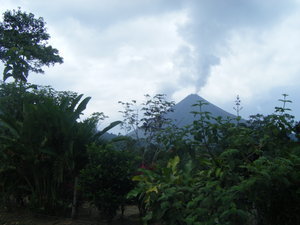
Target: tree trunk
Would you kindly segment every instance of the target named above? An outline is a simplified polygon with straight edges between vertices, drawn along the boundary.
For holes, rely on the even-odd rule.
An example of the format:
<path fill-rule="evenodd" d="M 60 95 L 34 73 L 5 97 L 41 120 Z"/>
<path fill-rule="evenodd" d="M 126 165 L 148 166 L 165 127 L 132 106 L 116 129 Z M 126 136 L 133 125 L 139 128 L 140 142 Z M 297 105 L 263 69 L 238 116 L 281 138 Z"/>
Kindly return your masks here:
<path fill-rule="evenodd" d="M 78 180 L 78 176 L 76 176 L 75 179 L 74 183 L 73 198 L 72 208 L 71 217 L 73 220 L 76 216 L 77 206 L 77 192 Z"/>

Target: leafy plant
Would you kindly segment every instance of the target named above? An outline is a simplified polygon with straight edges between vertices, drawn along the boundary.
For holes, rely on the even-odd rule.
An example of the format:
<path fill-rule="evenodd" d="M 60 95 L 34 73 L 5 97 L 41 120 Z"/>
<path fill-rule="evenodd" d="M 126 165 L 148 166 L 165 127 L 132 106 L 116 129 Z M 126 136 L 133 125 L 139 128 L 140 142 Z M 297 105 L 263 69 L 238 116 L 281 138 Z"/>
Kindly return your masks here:
<path fill-rule="evenodd" d="M 185 165 L 183 169 L 179 169 L 178 165 L 181 159 L 177 156 L 168 161 L 167 165 L 157 168 L 153 170 L 143 169 L 140 170 L 141 174 L 133 177 L 133 181 L 139 181 L 137 187 L 129 193 L 128 197 L 139 197 L 141 205 L 146 213 L 143 219 L 144 223 L 147 224 L 152 221 L 165 221 L 169 224 L 184 224 L 184 211 L 188 200 L 191 199 L 192 193 L 192 188 L 194 181 L 192 175 L 193 167 L 191 161 Z"/>
<path fill-rule="evenodd" d="M 131 181 L 131 177 L 136 169 L 136 156 L 127 151 L 122 151 L 114 149 L 113 145 L 90 145 L 88 148 L 89 162 L 85 168 L 81 170 L 80 179 L 80 189 L 87 199 L 91 201 L 100 211 L 104 218 L 110 220 L 115 216 L 118 208 L 126 202 L 126 195 L 133 187 L 133 182 Z"/>
<path fill-rule="evenodd" d="M 137 139 L 139 146 L 142 155 L 143 165 L 147 165 L 154 164 L 158 156 L 161 152 L 161 142 L 165 141 L 165 136 L 170 134 L 171 129 L 176 127 L 172 123 L 170 118 L 167 117 L 167 114 L 173 111 L 174 102 L 166 100 L 166 95 L 162 94 L 157 94 L 153 96 L 145 95 L 146 99 L 139 108 L 135 99 L 130 102 L 125 103 L 120 101 L 124 108 L 124 110 L 120 111 L 123 115 L 123 127 L 127 132 L 132 131 L 135 133 L 134 137 Z"/>
<path fill-rule="evenodd" d="M 32 89 L 30 84 L 25 84 L 24 87 L 18 85 L 2 84 L 0 93 L 2 94 L 0 101 L 2 102 L 0 109 L 2 113 L 0 116 L 0 136 L 1 140 L 0 151 L 1 168 L 0 175 L 2 178 L 0 182 L 5 196 L 11 194 L 21 199 L 27 197 L 31 208 L 36 211 L 49 214 L 68 213 L 73 198 L 76 194 L 75 183 L 81 169 L 85 166 L 88 161 L 88 157 L 86 149 L 86 145 L 91 143 L 97 141 L 103 132 L 97 130 L 97 124 L 102 115 L 95 115 L 82 121 L 77 120 L 85 109 L 90 99 L 89 97 L 82 99 L 83 95 L 76 95 L 72 93 L 64 92 L 57 92 L 50 88 L 37 86 Z M 115 122 L 103 130 L 106 131 L 120 122 Z M 73 205 L 76 205 L 76 198 L 74 198 Z M 21 104 L 13 107 L 15 103 Z M 7 87 L 11 92 L 5 90 Z"/>

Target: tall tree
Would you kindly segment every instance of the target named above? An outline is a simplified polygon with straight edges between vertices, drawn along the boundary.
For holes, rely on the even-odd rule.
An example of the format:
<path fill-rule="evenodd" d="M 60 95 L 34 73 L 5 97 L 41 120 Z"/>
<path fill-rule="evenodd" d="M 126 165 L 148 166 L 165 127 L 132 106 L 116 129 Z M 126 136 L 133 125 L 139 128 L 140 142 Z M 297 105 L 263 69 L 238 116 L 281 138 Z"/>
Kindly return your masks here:
<path fill-rule="evenodd" d="M 6 11 L 3 15 L 3 20 L 0 24 L 0 60 L 4 63 L 3 80 L 5 81 L 7 78 L 12 77 L 17 81 L 21 81 L 26 82 L 30 71 L 38 73 L 44 73 L 42 66 L 48 66 L 63 62 L 63 58 L 58 55 L 58 50 L 47 44 L 50 37 L 45 26 L 45 23 L 42 17 L 38 18 L 34 18 L 34 14 L 30 13 L 22 12 L 20 8 L 18 10 Z"/>

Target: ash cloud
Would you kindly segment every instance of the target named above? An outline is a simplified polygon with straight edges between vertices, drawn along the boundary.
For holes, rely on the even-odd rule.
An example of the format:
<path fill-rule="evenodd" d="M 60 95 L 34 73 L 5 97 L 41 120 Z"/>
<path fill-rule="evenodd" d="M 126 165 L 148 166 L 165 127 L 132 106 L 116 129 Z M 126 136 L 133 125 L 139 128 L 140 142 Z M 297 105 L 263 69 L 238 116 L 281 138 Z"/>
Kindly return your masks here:
<path fill-rule="evenodd" d="M 183 26 L 179 27 L 178 32 L 188 44 L 179 48 L 174 57 L 174 63 L 180 74 L 178 82 L 181 86 L 188 85 L 194 85 L 197 94 L 206 83 L 207 79 L 210 75 L 212 68 L 220 63 L 222 57 L 226 56 L 230 51 L 230 41 L 233 34 L 244 32 L 252 32 L 259 34 L 273 27 L 286 15 L 292 11 L 296 2 L 292 0 L 225 0 L 189 0 L 185 0 L 185 4 L 188 14 L 188 22 Z"/>

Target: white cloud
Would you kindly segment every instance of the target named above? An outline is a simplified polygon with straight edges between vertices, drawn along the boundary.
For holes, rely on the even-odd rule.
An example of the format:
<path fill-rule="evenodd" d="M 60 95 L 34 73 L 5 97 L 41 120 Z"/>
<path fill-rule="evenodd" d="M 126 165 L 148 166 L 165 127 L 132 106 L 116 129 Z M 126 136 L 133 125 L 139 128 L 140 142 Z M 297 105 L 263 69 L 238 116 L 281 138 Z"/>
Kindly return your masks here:
<path fill-rule="evenodd" d="M 298 85 L 297 77 L 300 71 L 297 60 L 299 56 L 299 43 L 297 39 L 299 35 L 299 2 L 291 0 L 285 1 L 278 0 L 274 1 L 269 0 L 263 1 L 256 0 L 238 1 L 233 0 L 225 1 L 185 1 L 189 7 L 188 13 L 189 19 L 188 23 L 180 27 L 180 34 L 188 43 L 187 47 L 179 50 L 175 58 L 178 72 L 177 86 L 193 86 L 202 96 L 232 112 L 232 105 L 236 94 L 240 94 L 250 110 L 246 114 L 255 113 L 253 109 L 269 107 L 271 100 L 275 101 L 280 96 L 273 96 L 274 92 L 281 89 L 285 92 Z M 169 86 L 168 90 L 175 90 Z M 299 109 L 296 114 L 300 115 Z"/>
<path fill-rule="evenodd" d="M 61 50 L 64 60 L 64 64 L 48 69 L 45 76 L 35 75 L 30 76 L 29 81 L 35 83 L 50 84 L 55 87 L 68 89 L 89 95 L 93 97 L 87 111 L 90 113 L 93 111 L 103 111 L 113 118 L 117 118 L 119 109 L 117 102 L 120 100 L 125 101 L 132 99 L 141 99 L 145 93 L 155 94 L 163 82 L 167 82 L 174 77 L 173 56 L 178 47 L 184 43 L 181 38 L 177 33 L 177 25 L 185 22 L 185 14 L 183 10 L 176 13 L 169 13 L 154 17 L 141 17 L 137 19 L 120 22 L 100 31 L 95 28 L 86 27 L 79 21 L 73 19 L 64 21 L 57 27 L 53 26 L 49 30 L 56 34 L 53 38 L 53 46 Z"/>
<path fill-rule="evenodd" d="M 233 101 L 234 97 L 238 94 L 243 98 L 248 105 L 252 105 L 257 104 L 257 108 L 262 108 L 259 103 L 263 98 L 275 101 L 281 96 L 272 96 L 272 90 L 281 88 L 283 94 L 288 89 L 295 87 L 299 87 L 300 83 L 299 77 L 300 67 L 299 61 L 300 55 L 300 42 L 297 40 L 300 35 L 300 20 L 299 13 L 295 13 L 281 21 L 278 25 L 269 30 L 262 32 L 257 31 L 255 32 L 239 31 L 232 35 L 230 42 L 230 54 L 221 58 L 221 63 L 212 70 L 211 75 L 208 79 L 207 84 L 201 89 L 200 94 L 210 100 L 220 105 Z"/>

